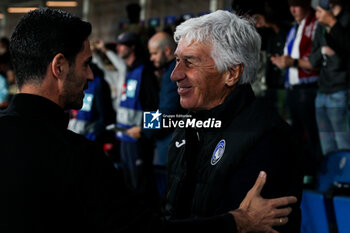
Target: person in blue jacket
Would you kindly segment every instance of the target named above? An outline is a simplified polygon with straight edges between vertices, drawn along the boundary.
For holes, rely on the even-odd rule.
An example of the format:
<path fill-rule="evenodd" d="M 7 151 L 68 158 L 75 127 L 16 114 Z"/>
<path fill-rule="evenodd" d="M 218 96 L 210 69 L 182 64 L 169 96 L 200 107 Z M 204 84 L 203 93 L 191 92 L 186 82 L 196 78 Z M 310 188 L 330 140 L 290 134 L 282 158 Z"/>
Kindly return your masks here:
<path fill-rule="evenodd" d="M 186 111 L 180 106 L 180 98 L 177 92 L 177 86 L 175 82 L 171 81 L 170 77 L 176 63 L 174 53 L 176 48 L 176 44 L 173 38 L 167 32 L 158 32 L 149 39 L 148 44 L 148 48 L 150 55 L 150 60 L 160 73 L 161 74 L 160 81 L 159 102 L 159 106 L 154 111 L 158 110 L 162 114 L 169 115 L 182 114 Z M 160 196 L 164 193 L 166 186 L 166 169 L 168 160 L 167 159 L 168 148 L 173 134 L 174 128 L 146 129 L 139 126 L 131 128 L 126 132 L 134 138 L 138 138 L 142 135 L 156 139 L 156 150 L 153 161 L 153 165 L 155 166 L 155 170 L 157 189 Z"/>

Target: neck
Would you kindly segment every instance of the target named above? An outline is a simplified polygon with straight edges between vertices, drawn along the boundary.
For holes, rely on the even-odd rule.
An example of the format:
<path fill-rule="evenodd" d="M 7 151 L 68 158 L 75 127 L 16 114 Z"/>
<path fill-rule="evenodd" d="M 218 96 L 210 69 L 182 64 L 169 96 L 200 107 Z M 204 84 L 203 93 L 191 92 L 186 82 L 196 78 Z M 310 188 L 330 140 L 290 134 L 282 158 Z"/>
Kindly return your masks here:
<path fill-rule="evenodd" d="M 136 57 L 134 53 L 131 53 L 133 54 L 129 54 L 131 55 L 125 59 L 124 59 L 126 64 L 130 67 L 133 63 L 135 61 Z"/>
<path fill-rule="evenodd" d="M 33 83 L 28 83 L 23 85 L 19 91 L 19 93 L 37 95 L 43 97 L 50 100 L 58 105 L 62 108 L 64 107 L 59 104 L 58 95 L 59 97 L 58 89 L 51 85 L 50 85 L 46 82 L 39 83 L 35 83 L 31 82 Z"/>
<path fill-rule="evenodd" d="M 310 12 L 311 11 L 307 11 L 307 12 L 303 18 L 299 21 L 296 22 L 300 25 L 303 20 L 306 19 Z"/>

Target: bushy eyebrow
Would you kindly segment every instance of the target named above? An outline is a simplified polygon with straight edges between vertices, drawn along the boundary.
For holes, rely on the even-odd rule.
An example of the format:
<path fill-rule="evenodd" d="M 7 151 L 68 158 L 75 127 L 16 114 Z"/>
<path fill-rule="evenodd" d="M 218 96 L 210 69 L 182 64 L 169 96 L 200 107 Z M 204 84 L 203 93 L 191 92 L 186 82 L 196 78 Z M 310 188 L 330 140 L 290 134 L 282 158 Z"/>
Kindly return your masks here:
<path fill-rule="evenodd" d="M 197 61 L 198 62 L 202 60 L 198 57 L 196 56 L 187 55 L 189 56 L 184 55 L 186 56 L 181 57 L 186 60 L 190 60 Z M 178 57 L 178 56 L 176 53 L 174 54 L 177 59 Z"/>
<path fill-rule="evenodd" d="M 184 56 L 184 59 L 189 60 L 200 61 L 202 60 L 198 57 L 194 56 Z"/>

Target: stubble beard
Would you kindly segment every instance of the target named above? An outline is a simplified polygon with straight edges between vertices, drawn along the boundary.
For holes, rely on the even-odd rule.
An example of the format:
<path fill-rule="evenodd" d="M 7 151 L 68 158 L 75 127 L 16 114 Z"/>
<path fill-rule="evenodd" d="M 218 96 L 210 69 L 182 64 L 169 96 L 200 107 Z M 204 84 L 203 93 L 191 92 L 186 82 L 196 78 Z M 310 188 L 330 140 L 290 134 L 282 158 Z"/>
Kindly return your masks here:
<path fill-rule="evenodd" d="M 63 103 L 64 108 L 68 110 L 69 109 L 79 110 L 82 108 L 83 104 L 84 93 L 83 90 L 81 92 L 77 93 L 74 91 L 76 91 L 74 85 L 70 85 L 70 84 L 74 84 L 74 75 L 73 71 L 69 71 L 66 78 L 66 83 L 64 87 L 63 88 L 63 93 L 61 97 Z"/>

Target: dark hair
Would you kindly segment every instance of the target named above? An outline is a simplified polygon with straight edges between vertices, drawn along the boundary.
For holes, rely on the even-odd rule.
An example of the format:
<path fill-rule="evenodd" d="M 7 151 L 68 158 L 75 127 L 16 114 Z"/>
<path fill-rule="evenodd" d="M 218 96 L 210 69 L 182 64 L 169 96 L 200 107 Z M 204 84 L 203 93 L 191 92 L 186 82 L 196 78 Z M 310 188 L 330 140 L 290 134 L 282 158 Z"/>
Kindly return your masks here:
<path fill-rule="evenodd" d="M 307 9 L 311 7 L 311 0 L 288 0 L 289 7 L 290 6 L 299 6 L 303 8 Z"/>
<path fill-rule="evenodd" d="M 343 7 L 344 8 L 348 7 L 349 3 L 348 4 L 348 0 L 331 0 L 328 2 L 334 5 L 339 5 Z"/>
<path fill-rule="evenodd" d="M 131 22 L 129 23 L 139 23 L 141 7 L 140 6 L 138 3 L 129 3 L 126 7 L 126 9 L 129 21 Z"/>
<path fill-rule="evenodd" d="M 15 29 L 11 37 L 10 46 L 10 52 L 12 56 L 13 64 L 16 76 L 17 84 L 19 88 L 25 83 L 29 81 L 42 81 L 49 65 L 56 54 L 61 53 L 68 59 L 70 65 L 73 65 L 77 54 L 83 49 L 84 42 L 91 33 L 91 24 L 83 21 L 79 18 L 69 13 L 60 10 L 45 8 L 41 8 L 30 12 L 22 17 Z"/>

